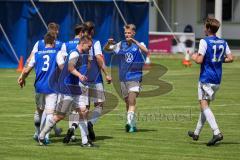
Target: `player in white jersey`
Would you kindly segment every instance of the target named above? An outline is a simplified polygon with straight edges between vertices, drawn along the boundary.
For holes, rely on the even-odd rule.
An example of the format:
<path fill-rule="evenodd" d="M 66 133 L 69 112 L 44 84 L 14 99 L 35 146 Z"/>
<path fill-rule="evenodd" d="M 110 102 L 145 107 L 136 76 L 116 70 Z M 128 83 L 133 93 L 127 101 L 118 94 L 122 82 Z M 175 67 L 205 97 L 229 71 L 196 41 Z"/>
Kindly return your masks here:
<path fill-rule="evenodd" d="M 222 74 L 222 63 L 231 63 L 233 60 L 233 56 L 225 40 L 220 38 L 216 36 L 216 32 L 217 32 L 220 26 L 220 22 L 213 18 L 207 18 L 204 25 L 205 26 L 205 30 L 206 37 L 200 40 L 198 54 L 191 54 L 191 57 L 196 63 L 201 64 L 201 69 L 199 79 L 198 90 L 198 94 L 200 106 L 200 110 L 201 110 L 196 128 L 194 132 L 190 131 L 189 130 L 188 134 L 193 140 L 197 141 L 199 137 L 201 131 L 206 121 L 207 121 L 213 132 L 213 137 L 207 144 L 207 146 L 212 146 L 217 142 L 222 140 L 223 136 L 220 130 L 216 121 L 215 117 L 210 108 L 210 102 L 214 100 L 215 95 L 220 86 Z"/>

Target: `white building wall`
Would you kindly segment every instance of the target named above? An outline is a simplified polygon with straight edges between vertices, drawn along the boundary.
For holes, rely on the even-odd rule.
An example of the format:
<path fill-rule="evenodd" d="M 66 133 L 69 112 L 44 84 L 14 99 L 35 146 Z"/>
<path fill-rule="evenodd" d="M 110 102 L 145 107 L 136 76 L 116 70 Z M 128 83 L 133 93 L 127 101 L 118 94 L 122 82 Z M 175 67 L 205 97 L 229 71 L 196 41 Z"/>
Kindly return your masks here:
<path fill-rule="evenodd" d="M 175 22 L 176 26 L 175 27 L 177 32 L 183 32 L 185 26 L 188 24 L 192 25 L 197 38 L 201 38 L 204 37 L 203 29 L 203 25 L 200 21 L 199 23 L 200 11 L 200 0 L 173 0 L 173 3 L 177 3 L 175 5 L 175 10 L 172 12 L 175 14 L 171 17 L 175 18 Z M 223 22 L 222 29 L 222 37 L 226 39 L 240 39 L 240 23 Z M 156 15 L 155 16 L 152 14 L 156 14 L 156 9 L 155 11 L 150 11 L 150 31 L 158 30 L 156 28 L 156 23 L 153 21 L 156 20 Z M 236 20 L 240 19 L 240 14 L 238 14 L 240 11 L 240 3 L 236 1 L 235 2 L 235 9 L 233 14 L 233 20 Z"/>
<path fill-rule="evenodd" d="M 183 31 L 184 25 L 187 24 L 191 24 L 193 27 L 196 34 L 196 37 L 199 38 L 204 37 L 203 30 L 203 24 L 202 24 L 199 22 L 198 22 L 200 14 L 201 13 L 198 13 L 200 8 L 199 4 L 198 0 L 176 0 L 176 20 L 179 21 L 179 24 L 182 24 L 177 27 L 178 32 L 179 31 Z M 222 37 L 226 39 L 238 39 L 240 38 L 238 33 L 240 33 L 240 24 L 238 23 L 232 24 L 234 23 L 228 22 L 223 22 L 222 29 Z M 240 15 L 235 13 L 238 12 L 239 12 L 239 9 L 236 9 L 234 14 L 235 14 L 235 19 L 237 19 L 236 16 L 239 17 L 240 17 Z"/>

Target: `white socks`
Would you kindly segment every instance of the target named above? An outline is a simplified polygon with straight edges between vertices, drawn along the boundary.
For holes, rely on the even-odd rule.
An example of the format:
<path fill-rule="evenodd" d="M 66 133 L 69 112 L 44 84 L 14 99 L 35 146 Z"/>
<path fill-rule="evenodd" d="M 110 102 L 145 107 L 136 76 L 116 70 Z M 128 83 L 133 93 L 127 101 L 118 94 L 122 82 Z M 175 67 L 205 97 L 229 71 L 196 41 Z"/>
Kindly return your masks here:
<path fill-rule="evenodd" d="M 46 123 L 42 130 L 41 131 L 40 135 L 39 136 L 40 139 L 44 139 L 46 134 L 51 131 L 51 130 L 56 124 L 56 122 L 52 119 L 54 118 L 50 118 L 47 122 L 46 120 Z"/>
<path fill-rule="evenodd" d="M 88 136 L 87 138 L 88 134 L 87 120 L 83 120 L 81 119 L 79 123 L 80 133 L 81 131 L 82 144 L 86 144 L 88 141 Z"/>
<path fill-rule="evenodd" d="M 206 122 L 206 118 L 204 114 L 203 113 L 202 111 L 199 116 L 198 122 L 196 128 L 194 132 L 195 135 L 199 135 L 203 127 L 205 122 Z"/>
<path fill-rule="evenodd" d="M 208 106 L 203 112 L 204 116 L 205 114 L 206 119 L 208 122 L 210 126 L 214 133 L 214 135 L 218 135 L 220 132 L 220 131 L 217 124 L 214 116 L 210 108 Z"/>
<path fill-rule="evenodd" d="M 41 118 L 38 112 L 39 111 L 35 111 L 34 115 L 34 119 L 35 131 L 35 135 L 39 135 L 40 131 Z"/>
<path fill-rule="evenodd" d="M 95 124 L 101 115 L 103 108 L 99 106 L 96 106 L 93 111 L 92 114 L 91 119 L 90 120 L 92 124 Z"/>
<path fill-rule="evenodd" d="M 135 114 L 133 111 L 128 111 L 127 116 L 127 124 L 128 124 L 132 127 L 136 127 Z"/>

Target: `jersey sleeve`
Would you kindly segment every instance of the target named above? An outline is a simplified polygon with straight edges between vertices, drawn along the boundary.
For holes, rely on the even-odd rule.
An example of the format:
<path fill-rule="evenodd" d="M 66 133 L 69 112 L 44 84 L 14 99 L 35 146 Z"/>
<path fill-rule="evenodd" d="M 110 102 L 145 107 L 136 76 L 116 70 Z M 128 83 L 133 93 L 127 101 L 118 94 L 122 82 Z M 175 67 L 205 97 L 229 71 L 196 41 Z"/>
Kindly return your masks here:
<path fill-rule="evenodd" d="M 73 63 L 75 66 L 78 60 L 79 55 L 75 50 L 73 53 L 72 51 L 69 57 L 69 62 Z"/>
<path fill-rule="evenodd" d="M 38 50 L 38 45 L 39 41 L 37 41 L 34 46 L 32 52 L 32 53 L 36 53 Z"/>
<path fill-rule="evenodd" d="M 230 54 L 231 52 L 230 48 L 229 47 L 227 42 L 226 45 L 226 54 Z"/>
<path fill-rule="evenodd" d="M 98 41 L 94 44 L 94 48 L 93 46 L 94 50 L 95 56 L 98 55 L 102 55 L 102 51 L 100 41 Z"/>
<path fill-rule="evenodd" d="M 145 47 L 147 46 L 143 43 L 145 42 L 141 42 L 140 44 Z M 142 52 L 140 48 L 139 50 L 141 52 Z"/>
<path fill-rule="evenodd" d="M 65 58 L 67 55 L 67 53 L 62 50 L 58 52 L 56 57 L 56 61 L 58 65 L 60 65 L 64 64 L 65 60 Z"/>
<path fill-rule="evenodd" d="M 204 56 L 206 53 L 207 48 L 207 44 L 205 40 L 203 39 L 201 39 L 199 45 L 198 53 Z"/>
<path fill-rule="evenodd" d="M 35 65 L 35 55 L 34 53 L 30 60 L 28 64 L 29 67 L 34 67 Z"/>

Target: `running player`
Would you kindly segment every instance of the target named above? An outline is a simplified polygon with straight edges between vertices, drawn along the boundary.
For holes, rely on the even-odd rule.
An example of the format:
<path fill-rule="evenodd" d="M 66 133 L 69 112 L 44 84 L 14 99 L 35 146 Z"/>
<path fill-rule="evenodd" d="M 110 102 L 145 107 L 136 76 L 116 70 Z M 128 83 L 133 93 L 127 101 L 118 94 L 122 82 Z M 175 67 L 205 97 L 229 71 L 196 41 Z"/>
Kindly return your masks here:
<path fill-rule="evenodd" d="M 136 99 L 139 94 L 141 88 L 140 84 L 142 80 L 142 71 L 144 63 L 144 59 L 142 53 L 147 54 L 148 54 L 148 50 L 145 45 L 144 43 L 140 43 L 136 40 L 134 39 L 136 28 L 134 24 L 128 24 L 124 26 L 124 28 L 125 40 L 121 41 L 113 46 L 113 39 L 109 39 L 107 44 L 105 45 L 104 49 L 107 51 L 113 51 L 116 55 L 119 61 L 119 75 L 122 95 L 124 99 L 126 104 L 127 116 L 126 132 L 137 132 L 135 116 L 136 108 Z"/>
<path fill-rule="evenodd" d="M 198 54 L 190 54 L 192 59 L 198 64 L 201 64 L 201 68 L 198 86 L 198 97 L 200 105 L 200 113 L 196 128 L 194 132 L 190 131 L 189 130 L 188 134 L 193 140 L 198 141 L 200 133 L 206 121 L 208 122 L 213 132 L 213 137 L 207 144 L 208 147 L 223 139 L 223 135 L 220 131 L 214 116 L 210 108 L 210 102 L 214 100 L 215 95 L 220 86 L 222 74 L 222 63 L 229 63 L 233 62 L 233 56 L 226 41 L 216 36 L 216 32 L 217 32 L 220 26 L 220 22 L 213 18 L 208 18 L 205 22 L 204 26 L 206 26 L 204 30 L 206 37 L 200 40 Z"/>

